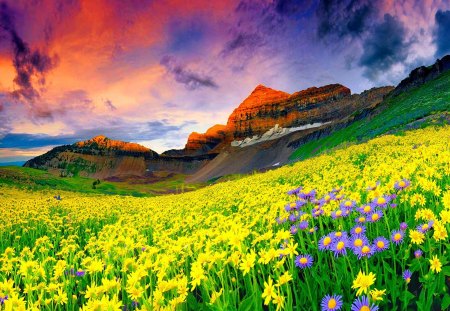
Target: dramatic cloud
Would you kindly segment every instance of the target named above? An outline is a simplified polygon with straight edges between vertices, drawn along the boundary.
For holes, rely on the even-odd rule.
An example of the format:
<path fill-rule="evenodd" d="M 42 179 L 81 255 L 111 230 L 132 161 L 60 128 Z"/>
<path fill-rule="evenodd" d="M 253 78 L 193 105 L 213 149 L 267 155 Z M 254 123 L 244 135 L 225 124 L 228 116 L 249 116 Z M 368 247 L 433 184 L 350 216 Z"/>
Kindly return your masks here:
<path fill-rule="evenodd" d="M 0 28 L 8 35 L 13 51 L 13 62 L 16 72 L 16 76 L 13 80 L 18 87 L 12 94 L 18 98 L 24 98 L 28 100 L 33 100 L 39 96 L 39 92 L 33 84 L 33 79 L 34 79 L 39 88 L 45 86 L 45 74 L 50 70 L 55 67 L 58 61 L 58 56 L 50 56 L 39 50 L 31 50 L 26 42 L 19 36 L 15 27 L 13 13 L 5 2 L 1 2 L 0 5 Z"/>
<path fill-rule="evenodd" d="M 436 56 L 439 57 L 443 56 L 446 54 L 450 53 L 450 11 L 445 11 L 437 10 L 435 17 L 436 27 L 435 36 L 435 40 L 437 47 Z"/>
<path fill-rule="evenodd" d="M 218 88 L 217 83 L 212 79 L 214 78 L 198 73 L 194 72 L 188 69 L 184 65 L 177 63 L 176 59 L 168 54 L 161 59 L 160 64 L 164 66 L 169 74 L 171 74 L 178 83 L 184 84 L 187 89 L 191 90 L 195 90 L 199 88 L 205 87 L 210 88 Z"/>
<path fill-rule="evenodd" d="M 319 38 L 324 39 L 327 37 L 333 37 L 342 38 L 347 36 L 350 37 L 359 37 L 365 32 L 372 21 L 375 10 L 375 2 L 370 0 L 363 0 L 359 1 L 351 0 L 321 0 L 316 12 L 319 22 L 317 30 L 317 34 Z"/>
<path fill-rule="evenodd" d="M 359 63 L 366 68 L 364 73 L 371 79 L 376 79 L 379 72 L 389 69 L 393 65 L 402 61 L 407 58 L 408 50 L 410 43 L 405 40 L 406 31 L 404 25 L 394 17 L 389 14 L 385 14 L 383 22 L 377 25 L 363 43 L 363 53 Z"/>

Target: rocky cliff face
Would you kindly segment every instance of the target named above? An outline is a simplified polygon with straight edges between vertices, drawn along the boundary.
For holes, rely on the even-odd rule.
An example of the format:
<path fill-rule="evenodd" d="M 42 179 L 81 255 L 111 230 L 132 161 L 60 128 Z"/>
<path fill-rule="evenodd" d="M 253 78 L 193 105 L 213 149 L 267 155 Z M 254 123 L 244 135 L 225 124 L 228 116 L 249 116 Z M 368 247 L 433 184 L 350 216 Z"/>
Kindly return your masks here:
<path fill-rule="evenodd" d="M 423 66 L 417 68 L 412 71 L 411 72 L 408 77 L 401 81 L 392 93 L 392 95 L 398 95 L 408 90 L 419 86 L 437 77 L 444 72 L 450 70 L 450 55 L 445 55 L 442 59 L 438 59 L 433 65 L 427 67 Z"/>
<path fill-rule="evenodd" d="M 335 117 L 330 114 L 340 109 L 333 104 L 339 99 L 350 95 L 350 89 L 338 84 L 334 84 L 318 88 L 312 88 L 289 95 L 260 85 L 236 108 L 230 116 L 227 123 L 227 130 L 232 133 L 234 139 L 244 138 L 262 134 L 272 128 L 277 124 L 284 128 L 304 125 L 308 123 L 319 122 L 326 122 Z"/>
<path fill-rule="evenodd" d="M 224 125 L 215 125 L 207 130 L 206 133 L 202 134 L 194 132 L 189 135 L 188 140 L 185 146 L 185 153 L 189 155 L 199 154 L 203 154 L 207 153 L 220 143 L 226 139 L 227 131 L 227 127 Z"/>
<path fill-rule="evenodd" d="M 253 91 L 231 114 L 226 125 L 215 125 L 202 134 L 194 132 L 189 137 L 184 150 L 170 150 L 167 155 L 198 155 L 208 153 L 218 153 L 233 142 L 262 136 L 277 125 L 281 128 L 307 127 L 313 124 L 323 124 L 340 120 L 347 117 L 360 110 L 379 104 L 383 98 L 393 88 L 379 88 L 370 90 L 353 96 L 348 88 L 339 84 L 333 84 L 317 88 L 313 87 L 291 94 L 269 88 L 259 84 Z"/>

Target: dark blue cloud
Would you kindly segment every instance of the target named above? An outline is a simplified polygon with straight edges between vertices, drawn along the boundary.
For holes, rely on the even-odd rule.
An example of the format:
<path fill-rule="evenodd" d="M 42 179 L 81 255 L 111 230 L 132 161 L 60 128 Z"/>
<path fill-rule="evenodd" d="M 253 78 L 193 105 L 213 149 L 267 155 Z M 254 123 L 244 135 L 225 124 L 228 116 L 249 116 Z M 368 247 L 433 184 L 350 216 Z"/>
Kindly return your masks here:
<path fill-rule="evenodd" d="M 449 53 L 450 53 L 450 11 L 444 11 L 438 10 L 435 16 L 436 28 L 434 36 L 435 42 L 437 46 L 436 56 L 441 57 Z"/>
<path fill-rule="evenodd" d="M 365 68 L 365 75 L 370 79 L 376 79 L 378 74 L 386 70 L 390 69 L 392 65 L 403 62 L 407 57 L 409 48 L 411 43 L 406 40 L 406 30 L 401 21 L 389 14 L 385 14 L 383 22 L 376 25 L 363 42 L 363 53 L 358 64 Z"/>
<path fill-rule="evenodd" d="M 5 148 L 10 148 L 27 149 L 50 146 L 73 144 L 78 141 L 86 140 L 98 135 L 104 135 L 112 139 L 125 141 L 148 140 L 152 140 L 164 138 L 172 134 L 180 131 L 187 126 L 196 124 L 197 122 L 192 120 L 188 120 L 178 125 L 169 123 L 166 119 L 140 123 L 133 123 L 117 122 L 108 127 L 103 127 L 87 129 L 83 129 L 72 135 L 64 135 L 54 136 L 43 134 L 11 133 L 5 135 L 0 141 L 0 149 Z"/>
<path fill-rule="evenodd" d="M 53 145 L 59 145 L 72 144 L 77 140 L 77 136 L 53 136 L 42 134 L 35 134 L 13 133 L 9 133 L 4 136 L 0 141 L 0 148 L 13 148 L 28 149 L 48 146 Z"/>

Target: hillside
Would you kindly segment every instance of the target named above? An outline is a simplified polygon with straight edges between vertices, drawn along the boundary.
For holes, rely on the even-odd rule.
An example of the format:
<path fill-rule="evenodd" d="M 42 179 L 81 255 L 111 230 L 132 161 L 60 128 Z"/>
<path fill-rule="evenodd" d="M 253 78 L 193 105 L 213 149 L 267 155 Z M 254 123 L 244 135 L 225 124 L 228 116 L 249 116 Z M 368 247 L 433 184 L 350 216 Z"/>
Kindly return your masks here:
<path fill-rule="evenodd" d="M 448 115 L 440 113 L 450 111 L 450 71 L 447 71 L 436 78 L 414 88 L 409 88 L 398 95 L 393 95 L 389 96 L 373 115 L 366 119 L 358 121 L 329 135 L 325 133 L 311 137 L 304 143 L 302 140 L 291 143 L 293 147 L 301 146 L 291 155 L 290 159 L 304 159 L 343 144 L 362 142 L 389 131 L 400 131 L 412 127 L 425 126 L 431 122 L 446 124 L 449 123 Z M 426 117 L 436 115 L 434 119 Z"/>
<path fill-rule="evenodd" d="M 146 198 L 131 198 L 63 193 L 63 200 L 57 202 L 51 197 L 58 192 L 31 192 L 0 186 L 0 207 L 3 213 L 3 223 L 0 227 L 0 252 L 11 266 L 4 266 L 15 286 L 9 294 L 24 298 L 32 296 L 18 290 L 26 286 L 18 265 L 40 266 L 45 275 L 53 275 L 64 284 L 64 293 L 69 292 L 65 305 L 69 310 L 108 302 L 131 310 L 135 304 L 151 309 L 175 308 L 194 310 L 275 310 L 281 306 L 287 310 L 321 310 L 320 302 L 327 295 L 339 295 L 344 310 L 350 310 L 352 302 L 362 297 L 354 286 L 358 273 L 373 274 L 374 282 L 367 282 L 367 290 L 380 289 L 382 299 L 370 301 L 381 310 L 438 310 L 449 307 L 448 282 L 446 278 L 450 272 L 447 237 L 450 203 L 450 144 L 450 125 L 405 132 L 401 135 L 388 135 L 277 169 L 183 194 Z M 360 248 L 348 243 L 355 243 L 356 219 L 363 218 Z M 53 278 L 30 278 L 27 284 L 52 287 Z M 109 295 L 105 286 L 99 286 L 95 279 L 114 285 Z M 272 288 L 277 299 L 264 299 L 268 289 Z M 432 257 L 443 266 L 436 271 L 430 263 Z M 42 297 L 50 299 L 50 292 L 44 292 Z M 47 261 L 47 256 L 64 259 Z M 371 213 L 365 215 L 367 206 L 371 206 Z M 22 260 L 23 254 L 28 254 L 27 261 Z"/>
<path fill-rule="evenodd" d="M 42 191 L 52 191 L 56 194 L 62 191 L 67 191 L 81 193 L 113 195 L 140 196 L 150 196 L 174 193 L 178 193 L 195 190 L 203 186 L 202 184 L 192 184 L 186 185 L 185 180 L 186 176 L 181 174 L 147 174 L 147 176 L 140 178 L 135 177 L 129 178 L 98 180 L 100 179 L 79 176 L 65 177 L 57 176 L 47 171 L 24 167 L 6 166 L 0 168 L 0 184 L 6 186 L 10 186 L 25 190 Z"/>

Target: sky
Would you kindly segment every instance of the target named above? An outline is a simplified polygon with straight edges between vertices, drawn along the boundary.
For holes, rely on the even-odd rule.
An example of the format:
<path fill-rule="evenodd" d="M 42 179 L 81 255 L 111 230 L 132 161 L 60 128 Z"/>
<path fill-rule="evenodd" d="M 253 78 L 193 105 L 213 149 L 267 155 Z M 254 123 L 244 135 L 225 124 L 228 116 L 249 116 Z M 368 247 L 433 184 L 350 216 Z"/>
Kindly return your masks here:
<path fill-rule="evenodd" d="M 66 0 L 0 0 L 0 162 L 22 161 L 43 153 L 55 146 L 87 139 L 100 134 L 115 139 L 140 143 L 158 152 L 174 148 L 183 148 L 191 131 L 204 132 L 213 124 L 226 124 L 228 116 L 251 92 L 258 84 L 291 93 L 313 86 L 339 83 L 349 87 L 354 94 L 376 86 L 397 84 L 418 66 L 432 64 L 438 58 L 450 53 L 450 0 L 306 0 L 302 1 L 280 0 L 128 0 Z"/>

